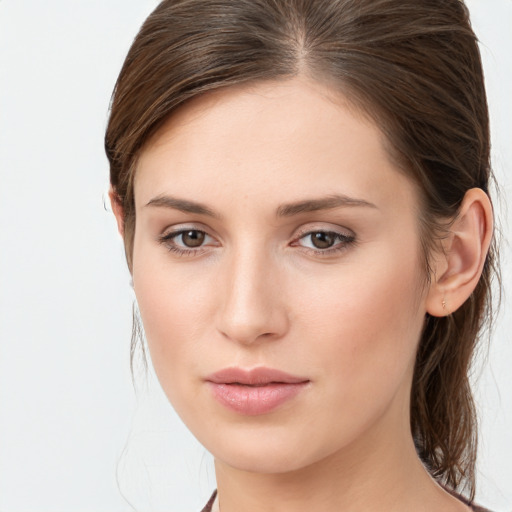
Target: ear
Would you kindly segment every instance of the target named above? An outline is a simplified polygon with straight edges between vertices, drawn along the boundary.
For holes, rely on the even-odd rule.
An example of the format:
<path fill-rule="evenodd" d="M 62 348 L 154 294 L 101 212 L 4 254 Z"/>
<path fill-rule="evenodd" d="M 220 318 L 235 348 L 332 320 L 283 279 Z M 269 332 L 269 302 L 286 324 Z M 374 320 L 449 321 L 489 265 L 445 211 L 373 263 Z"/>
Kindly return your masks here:
<path fill-rule="evenodd" d="M 118 230 L 121 236 L 124 237 L 124 211 L 122 206 L 120 197 L 112 187 L 110 187 L 109 192 L 109 196 L 111 203 L 112 209 L 117 222 Z"/>
<path fill-rule="evenodd" d="M 493 217 L 491 203 L 486 193 L 477 187 L 467 191 L 462 202 L 459 213 L 451 227 L 449 236 L 442 243 L 442 248 L 436 255 L 432 264 L 434 273 L 428 294 L 426 303 L 427 311 L 430 315 L 440 317 L 448 315 L 456 311 L 469 297 L 475 288 L 480 278 L 492 237 L 493 227 Z"/>

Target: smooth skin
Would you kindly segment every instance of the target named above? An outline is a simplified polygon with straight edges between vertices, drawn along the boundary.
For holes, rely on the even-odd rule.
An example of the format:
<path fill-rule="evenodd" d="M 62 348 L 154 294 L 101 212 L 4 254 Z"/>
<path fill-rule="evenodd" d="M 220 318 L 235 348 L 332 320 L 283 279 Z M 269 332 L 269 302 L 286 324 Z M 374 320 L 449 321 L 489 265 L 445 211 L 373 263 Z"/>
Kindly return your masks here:
<path fill-rule="evenodd" d="M 379 128 L 350 105 L 340 93 L 302 76 L 290 80 L 239 86 L 210 93 L 181 107 L 148 143 L 139 158 L 135 182 L 136 226 L 133 256 L 133 283 L 155 371 L 169 400 L 193 434 L 214 455 L 220 512 L 460 511 L 469 509 L 432 481 L 415 453 L 409 422 L 409 398 L 416 350 L 426 314 L 443 315 L 460 307 L 474 289 L 481 272 L 492 231 L 492 210 L 487 196 L 479 189 L 468 191 L 451 234 L 433 257 L 434 275 L 430 285 L 426 279 L 419 235 L 418 193 L 411 181 L 395 167 L 386 151 Z M 270 413 L 247 417 L 224 407 L 214 399 L 204 379 L 215 371 L 234 366 L 250 369 L 264 365 L 309 379 L 309 384 L 299 395 Z M 121 234 L 123 230 L 122 208 L 112 200 Z"/>

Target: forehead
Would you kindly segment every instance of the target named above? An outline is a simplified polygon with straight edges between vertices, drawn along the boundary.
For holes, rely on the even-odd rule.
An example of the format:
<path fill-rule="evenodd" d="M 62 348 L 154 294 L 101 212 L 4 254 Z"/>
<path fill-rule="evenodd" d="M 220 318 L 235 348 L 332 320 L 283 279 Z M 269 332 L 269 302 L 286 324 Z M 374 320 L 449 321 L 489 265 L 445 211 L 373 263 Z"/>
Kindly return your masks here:
<path fill-rule="evenodd" d="M 410 196 L 413 185 L 398 170 L 389 157 L 382 133 L 377 125 L 359 112 L 341 93 L 317 82 L 297 78 L 286 81 L 236 86 L 213 92 L 194 99 L 176 111 L 145 147 L 140 157 L 135 180 L 136 204 L 144 204 L 157 194 L 172 193 L 194 194 L 202 199 L 215 198 L 233 200 L 234 196 L 265 203 L 302 199 L 307 195 L 316 196 L 337 193 L 358 197 L 364 194 L 367 201 L 394 202 L 402 192 Z"/>

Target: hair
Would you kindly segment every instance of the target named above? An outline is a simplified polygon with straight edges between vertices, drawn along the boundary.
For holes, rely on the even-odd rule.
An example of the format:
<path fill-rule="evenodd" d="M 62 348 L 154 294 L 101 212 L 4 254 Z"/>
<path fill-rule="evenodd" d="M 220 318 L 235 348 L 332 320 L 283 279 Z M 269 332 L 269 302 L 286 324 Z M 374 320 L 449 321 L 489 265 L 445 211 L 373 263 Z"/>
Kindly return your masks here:
<path fill-rule="evenodd" d="M 131 270 L 135 222 L 134 183 L 138 157 L 147 142 L 180 105 L 207 92 L 237 84 L 286 79 L 301 75 L 335 86 L 359 111 L 373 119 L 383 132 L 392 161 L 417 185 L 420 197 L 420 236 L 424 256 L 426 280 L 430 279 L 429 255 L 455 218 L 466 191 L 477 186 L 487 193 L 491 179 L 489 121 L 480 54 L 467 9 L 462 0 L 163 0 L 145 22 L 130 49 L 115 86 L 105 140 L 112 188 L 124 215 L 124 241 L 128 265 Z M 477 419 L 469 381 L 472 358 L 483 329 L 492 316 L 491 281 L 496 269 L 496 248 L 493 240 L 477 288 L 459 309 L 443 319 L 427 315 L 418 349 L 412 386 L 410 421 L 417 452 L 432 476 L 450 489 L 462 491 L 474 499 Z"/>

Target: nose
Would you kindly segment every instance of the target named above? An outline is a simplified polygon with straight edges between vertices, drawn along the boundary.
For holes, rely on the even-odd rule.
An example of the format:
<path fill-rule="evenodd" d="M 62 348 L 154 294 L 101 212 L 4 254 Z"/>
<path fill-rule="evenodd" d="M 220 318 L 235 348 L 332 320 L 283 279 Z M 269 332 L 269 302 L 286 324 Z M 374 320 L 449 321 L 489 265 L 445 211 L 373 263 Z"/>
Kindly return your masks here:
<path fill-rule="evenodd" d="M 242 344 L 249 345 L 262 340 L 278 339 L 284 335 L 288 328 L 288 316 L 282 288 L 282 280 L 277 263 L 269 256 L 246 247 L 237 251 L 226 263 L 220 276 L 219 289 L 221 293 L 218 313 L 217 328 L 223 336 L 231 340 Z"/>

